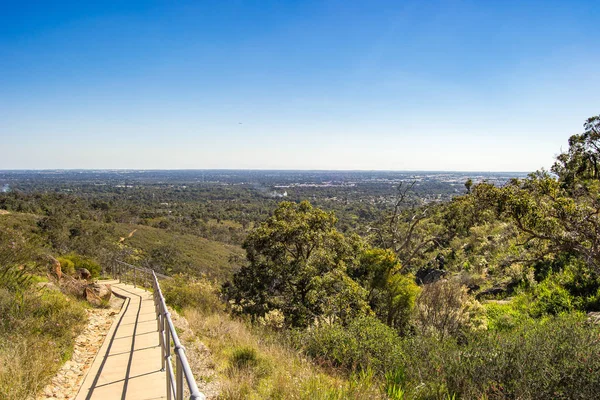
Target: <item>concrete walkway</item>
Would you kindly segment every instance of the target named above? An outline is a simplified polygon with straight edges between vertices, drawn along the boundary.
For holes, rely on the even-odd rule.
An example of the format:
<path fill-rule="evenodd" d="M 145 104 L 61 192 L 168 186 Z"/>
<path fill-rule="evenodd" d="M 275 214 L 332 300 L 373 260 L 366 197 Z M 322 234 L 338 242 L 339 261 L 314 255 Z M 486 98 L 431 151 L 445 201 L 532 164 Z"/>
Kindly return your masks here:
<path fill-rule="evenodd" d="M 118 399 L 139 400 L 166 399 L 166 374 L 161 369 L 161 352 L 154 304 L 152 294 L 148 292 L 130 285 L 120 284 L 116 281 L 105 281 L 111 285 L 113 293 L 126 299 L 108 334 L 85 378 L 75 400 L 107 400 Z"/>

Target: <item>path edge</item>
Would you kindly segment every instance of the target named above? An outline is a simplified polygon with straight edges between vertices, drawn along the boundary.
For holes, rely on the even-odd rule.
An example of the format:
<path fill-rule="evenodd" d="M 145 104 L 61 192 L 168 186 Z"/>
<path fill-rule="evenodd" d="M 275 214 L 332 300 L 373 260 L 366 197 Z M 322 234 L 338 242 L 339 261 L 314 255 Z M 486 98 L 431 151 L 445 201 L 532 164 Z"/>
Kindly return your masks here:
<path fill-rule="evenodd" d="M 125 301 L 121 305 L 119 312 L 114 318 L 112 323 L 103 340 L 102 344 L 99 348 L 96 354 L 92 360 L 90 366 L 85 373 L 81 381 L 81 384 L 77 392 L 77 393 L 73 399 L 76 400 L 82 398 L 80 396 L 85 382 L 96 360 L 100 354 L 105 354 L 110 340 L 106 340 L 111 337 L 117 327 L 117 322 L 122 315 L 125 311 Z M 113 284 L 109 284 L 111 285 L 111 293 L 117 297 L 126 300 L 129 298 L 117 293 L 112 289 Z M 113 283 L 118 285 L 118 282 Z"/>

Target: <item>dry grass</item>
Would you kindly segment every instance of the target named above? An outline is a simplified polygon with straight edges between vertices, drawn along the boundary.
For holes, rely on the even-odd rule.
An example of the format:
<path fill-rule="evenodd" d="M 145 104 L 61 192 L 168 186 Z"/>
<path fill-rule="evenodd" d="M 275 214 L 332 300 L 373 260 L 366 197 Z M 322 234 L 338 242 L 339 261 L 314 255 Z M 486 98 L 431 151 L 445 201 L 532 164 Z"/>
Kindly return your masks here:
<path fill-rule="evenodd" d="M 18 267 L 8 269 L 0 277 L 0 400 L 20 400 L 32 398 L 45 386 L 63 362 L 70 358 L 75 337 L 84 326 L 87 318 L 83 305 L 75 299 L 67 296 L 57 290 L 41 289 L 34 286 L 34 280 Z"/>
<path fill-rule="evenodd" d="M 233 319 L 224 313 L 202 313 L 193 309 L 187 309 L 185 314 L 191 328 L 207 346 L 211 351 L 221 383 L 221 395 L 217 398 L 226 400 L 247 399 L 378 399 L 386 398 L 381 391 L 381 385 L 368 373 L 359 374 L 349 377 L 322 369 L 301 356 L 298 352 L 282 343 L 275 334 L 259 327 L 255 327 L 241 320 Z"/>
<path fill-rule="evenodd" d="M 21 336 L 0 343 L 0 397 L 4 400 L 20 400 L 32 398 L 40 391 L 56 372 L 60 363 L 60 354 L 49 340 L 44 338 L 37 340 Z"/>

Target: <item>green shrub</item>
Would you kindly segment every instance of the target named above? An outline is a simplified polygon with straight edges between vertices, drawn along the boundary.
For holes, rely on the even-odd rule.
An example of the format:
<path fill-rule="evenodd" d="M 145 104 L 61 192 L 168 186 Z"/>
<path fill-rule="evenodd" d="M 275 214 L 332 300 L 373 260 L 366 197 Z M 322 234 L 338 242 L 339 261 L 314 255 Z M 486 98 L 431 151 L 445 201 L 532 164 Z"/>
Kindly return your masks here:
<path fill-rule="evenodd" d="M 379 373 L 395 370 L 401 366 L 402 358 L 402 340 L 395 331 L 374 317 L 367 316 L 355 319 L 346 326 L 340 324 L 324 325 L 308 330 L 304 335 L 302 340 L 304 349 L 307 354 L 319 360 L 344 368 L 349 371 L 354 370 L 364 370 L 371 368 Z"/>
<path fill-rule="evenodd" d="M 253 367 L 258 364 L 258 357 L 256 349 L 252 347 L 239 347 L 234 349 L 230 360 L 233 367 L 241 369 L 244 368 Z"/>
<path fill-rule="evenodd" d="M 459 345 L 454 339 L 438 340 L 433 338 L 419 337 L 407 341 L 404 350 L 406 354 L 407 391 L 413 398 L 438 398 L 448 395 L 466 399 L 534 399 L 595 399 L 600 390 L 600 329 L 585 322 L 585 315 L 567 314 L 540 320 L 528 320 L 510 330 L 498 331 L 476 332 L 467 335 L 465 344 Z"/>
<path fill-rule="evenodd" d="M 63 265 L 63 260 L 66 264 L 67 269 L 70 269 L 72 263 L 73 273 L 79 269 L 84 268 L 88 270 L 93 278 L 98 278 L 102 272 L 102 268 L 99 263 L 90 258 L 82 256 L 78 254 L 71 253 L 58 259 L 61 264 L 61 270 Z M 63 268 L 64 273 L 71 273 L 66 271 Z"/>
<path fill-rule="evenodd" d="M 255 379 L 259 379 L 266 376 L 272 371 L 269 363 L 265 358 L 260 357 L 256 348 L 248 346 L 241 346 L 234 348 L 229 359 L 228 375 L 235 376 L 241 374 L 251 375 Z"/>
<path fill-rule="evenodd" d="M 574 300 L 572 295 L 562 286 L 550 277 L 536 286 L 533 292 L 534 300 L 530 308 L 532 315 L 538 317 L 547 314 L 555 315 L 566 311 L 570 311 L 574 309 Z"/>
<path fill-rule="evenodd" d="M 203 278 L 194 278 L 183 275 L 177 275 L 171 279 L 161 281 L 161 288 L 167 304 L 173 307 L 178 311 L 188 308 L 192 308 L 203 313 L 210 313 L 219 311 L 223 309 L 223 305 L 219 297 L 219 292 L 216 285 L 207 279 Z"/>
<path fill-rule="evenodd" d="M 517 302 L 534 317 L 538 317 L 548 314 L 554 315 L 574 310 L 591 311 L 600 311 L 600 281 L 597 273 L 577 260 L 572 260 L 561 271 L 551 271 L 545 274 L 545 279 L 538 284 L 527 288 L 523 288 L 517 297 Z"/>
<path fill-rule="evenodd" d="M 529 319 L 530 317 L 512 304 L 508 303 L 502 303 L 490 302 L 485 304 L 484 308 L 485 310 L 487 321 L 487 326 L 489 330 L 507 330 L 512 329 Z"/>
<path fill-rule="evenodd" d="M 70 275 L 73 275 L 75 272 L 75 265 L 73 261 L 67 258 L 63 257 L 56 258 L 60 264 L 62 273 Z"/>
<path fill-rule="evenodd" d="M 11 292 L 24 292 L 31 288 L 33 284 L 33 280 L 31 275 L 27 274 L 24 269 L 14 266 L 5 266 L 0 268 L 0 288 L 3 288 Z"/>

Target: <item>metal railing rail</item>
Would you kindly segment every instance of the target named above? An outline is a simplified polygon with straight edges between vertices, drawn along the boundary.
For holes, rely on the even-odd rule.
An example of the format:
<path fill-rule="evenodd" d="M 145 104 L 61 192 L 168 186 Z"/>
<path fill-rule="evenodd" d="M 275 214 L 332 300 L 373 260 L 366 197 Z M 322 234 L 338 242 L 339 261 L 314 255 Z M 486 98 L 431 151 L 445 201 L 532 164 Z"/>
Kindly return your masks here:
<path fill-rule="evenodd" d="M 155 272 L 151 269 L 130 264 L 118 260 L 111 266 L 111 273 L 114 278 L 119 279 L 120 282 L 131 283 L 136 287 L 139 285 L 148 288 L 153 287 L 152 282 L 153 273 L 159 279 L 169 279 L 169 276 Z"/>
<path fill-rule="evenodd" d="M 185 350 L 179 339 L 168 310 L 158 282 L 157 277 L 153 272 L 154 293 L 155 303 L 158 320 L 158 327 L 163 358 L 162 368 L 167 370 L 167 399 L 183 400 L 184 388 L 183 381 L 187 382 L 187 388 L 190 394 L 189 400 L 205 400 L 205 396 L 199 391 L 194 377 L 188 362 Z M 173 372 L 171 341 L 173 342 L 173 349 L 175 356 L 175 377 Z"/>
<path fill-rule="evenodd" d="M 184 348 L 179 339 L 173 323 L 160 287 L 158 279 L 168 279 L 168 276 L 157 273 L 150 269 L 118 261 L 112 267 L 113 277 L 118 278 L 120 282 L 133 282 L 134 286 L 138 284 L 145 287 L 152 287 L 162 356 L 162 368 L 166 373 L 167 400 L 183 400 L 185 392 L 189 393 L 189 400 L 205 400 L 205 396 L 199 391 L 185 352 Z M 175 357 L 175 369 L 173 365 L 173 353 Z M 145 286 L 146 282 L 152 285 Z M 184 388 L 184 379 L 187 386 Z"/>

